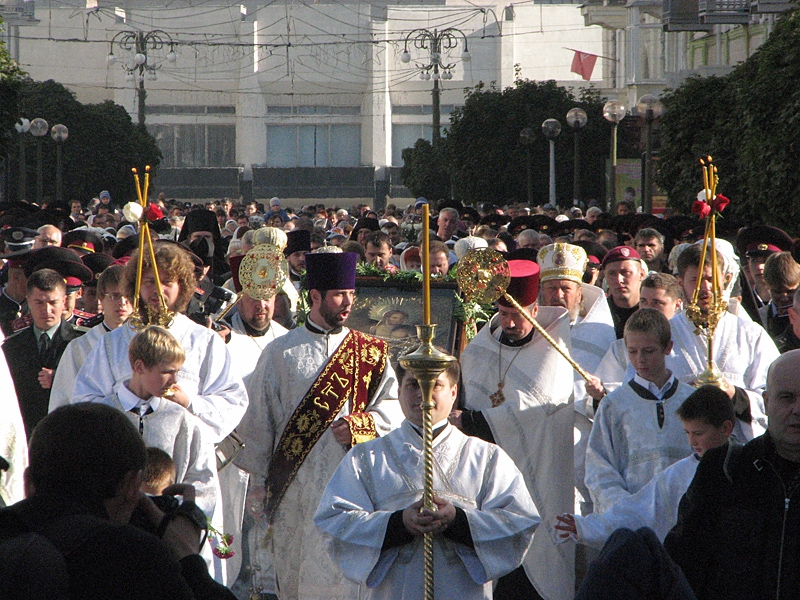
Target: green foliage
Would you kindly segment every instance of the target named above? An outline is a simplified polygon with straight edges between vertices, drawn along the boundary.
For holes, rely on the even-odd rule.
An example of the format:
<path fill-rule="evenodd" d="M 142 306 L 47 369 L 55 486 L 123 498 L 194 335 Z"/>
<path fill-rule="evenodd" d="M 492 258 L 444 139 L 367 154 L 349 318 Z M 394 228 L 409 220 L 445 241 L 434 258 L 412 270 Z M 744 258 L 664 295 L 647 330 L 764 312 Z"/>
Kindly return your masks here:
<path fill-rule="evenodd" d="M 25 78 L 25 74 L 9 54 L 4 44 L 0 39 L 0 156 L 5 156 L 13 149 L 17 133 L 14 127 L 18 117 L 18 100 L 20 88 Z M 2 27 L 2 19 L 0 19 L 0 30 Z"/>
<path fill-rule="evenodd" d="M 450 198 L 450 184 L 448 175 L 442 164 L 440 153 L 434 150 L 433 146 L 427 140 L 418 139 L 413 148 L 407 148 L 402 151 L 402 156 L 404 163 L 401 172 L 403 183 L 411 192 L 414 197 L 424 197 L 433 202 L 443 198 Z"/>
<path fill-rule="evenodd" d="M 72 93 L 59 83 L 50 80 L 45 82 L 25 81 L 20 89 L 18 115 L 32 120 L 37 117 L 44 118 L 50 126 L 60 123 L 68 126 L 69 136 L 62 148 L 64 200 L 78 199 L 84 202 L 95 196 L 102 190 L 109 190 L 115 203 L 122 204 L 136 197 L 131 167 L 138 167 L 141 171 L 147 163 L 152 166 L 154 178 L 160 161 L 160 153 L 153 138 L 134 124 L 124 108 L 109 101 L 93 105 L 84 105 L 77 101 Z M 44 195 L 54 198 L 56 191 L 56 144 L 48 135 L 42 138 Z M 18 137 L 26 144 L 27 164 L 27 200 L 35 200 L 36 188 L 36 139 L 28 134 Z M 19 173 L 18 151 L 13 153 L 12 174 Z"/>
<path fill-rule="evenodd" d="M 719 191 L 733 201 L 723 215 L 746 224 L 765 223 L 776 224 L 792 235 L 800 234 L 800 171 L 797 166 L 800 161 L 800 68 L 800 11 L 796 10 L 783 14 L 769 39 L 747 60 L 726 77 L 689 80 L 664 98 L 664 112 L 661 125 L 662 145 L 656 182 L 667 192 L 671 205 L 686 211 L 702 186 L 701 170 L 697 165 L 698 158 L 710 154 L 719 168 Z"/>
<path fill-rule="evenodd" d="M 607 154 L 609 129 L 608 124 L 602 117 L 602 100 L 595 91 L 587 91 L 577 99 L 572 92 L 552 81 L 542 82 L 518 80 L 515 85 L 504 90 L 480 85 L 467 91 L 465 104 L 451 115 L 451 125 L 443 144 L 455 197 L 469 204 L 489 201 L 500 204 L 513 200 L 527 201 L 527 169 L 530 161 L 534 183 L 532 200 L 536 205 L 548 202 L 549 170 L 549 145 L 541 130 L 541 125 L 547 118 L 557 118 L 562 124 L 561 134 L 555 139 L 557 196 L 560 205 L 570 205 L 573 197 L 572 182 L 573 178 L 574 132 L 566 123 L 565 115 L 573 107 L 583 108 L 589 116 L 588 124 L 580 132 L 582 187 L 583 198 L 602 198 L 604 185 L 604 161 Z M 520 131 L 527 127 L 533 128 L 535 140 L 529 149 L 520 142 Z"/>

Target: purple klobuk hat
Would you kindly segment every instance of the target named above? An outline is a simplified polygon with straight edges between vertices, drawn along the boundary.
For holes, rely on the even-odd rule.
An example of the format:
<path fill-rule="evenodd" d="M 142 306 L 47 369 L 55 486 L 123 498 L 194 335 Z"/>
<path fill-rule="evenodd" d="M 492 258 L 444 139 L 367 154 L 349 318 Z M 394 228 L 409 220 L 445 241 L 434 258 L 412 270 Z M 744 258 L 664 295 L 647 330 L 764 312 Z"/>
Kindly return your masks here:
<path fill-rule="evenodd" d="M 342 253 L 310 253 L 305 256 L 306 262 L 306 286 L 308 290 L 314 289 L 322 291 L 331 290 L 354 290 L 356 286 L 356 268 L 358 257 L 357 253 L 346 252 Z"/>

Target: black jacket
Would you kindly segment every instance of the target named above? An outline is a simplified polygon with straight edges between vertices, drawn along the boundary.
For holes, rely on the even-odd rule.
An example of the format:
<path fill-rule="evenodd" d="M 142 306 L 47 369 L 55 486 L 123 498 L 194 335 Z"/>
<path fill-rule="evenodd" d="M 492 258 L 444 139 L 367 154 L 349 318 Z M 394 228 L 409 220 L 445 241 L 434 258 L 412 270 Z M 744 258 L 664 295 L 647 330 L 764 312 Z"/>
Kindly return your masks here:
<path fill-rule="evenodd" d="M 54 336 L 51 347 L 44 359 L 40 356 L 36 338 L 32 326 L 24 329 L 6 339 L 2 346 L 14 384 L 28 439 L 36 424 L 48 413 L 50 389 L 42 389 L 37 377 L 43 367 L 55 370 L 68 343 L 84 333 L 62 319 L 61 325 Z"/>
<path fill-rule="evenodd" d="M 740 452 L 730 451 L 727 445 L 708 451 L 699 465 L 694 479 L 680 504 L 677 526 L 667 535 L 664 545 L 671 556 L 683 570 L 699 600 L 787 600 L 800 598 L 800 492 L 800 465 L 778 457 L 768 433 L 745 445 Z"/>

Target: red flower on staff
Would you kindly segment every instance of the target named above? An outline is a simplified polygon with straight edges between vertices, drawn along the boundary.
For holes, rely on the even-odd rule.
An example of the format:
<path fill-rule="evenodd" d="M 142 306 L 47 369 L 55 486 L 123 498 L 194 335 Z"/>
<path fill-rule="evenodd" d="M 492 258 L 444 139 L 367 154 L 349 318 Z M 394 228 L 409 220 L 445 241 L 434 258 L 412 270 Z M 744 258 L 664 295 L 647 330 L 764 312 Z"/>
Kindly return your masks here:
<path fill-rule="evenodd" d="M 692 212 L 700 216 L 700 218 L 705 218 L 710 214 L 712 210 L 717 213 L 722 212 L 727 207 L 730 202 L 728 198 L 718 193 L 710 203 L 705 200 L 697 200 L 693 203 Z"/>
<path fill-rule="evenodd" d="M 145 216 L 148 221 L 155 221 L 163 218 L 164 216 L 163 212 L 157 205 L 153 204 L 149 204 L 145 212 Z"/>

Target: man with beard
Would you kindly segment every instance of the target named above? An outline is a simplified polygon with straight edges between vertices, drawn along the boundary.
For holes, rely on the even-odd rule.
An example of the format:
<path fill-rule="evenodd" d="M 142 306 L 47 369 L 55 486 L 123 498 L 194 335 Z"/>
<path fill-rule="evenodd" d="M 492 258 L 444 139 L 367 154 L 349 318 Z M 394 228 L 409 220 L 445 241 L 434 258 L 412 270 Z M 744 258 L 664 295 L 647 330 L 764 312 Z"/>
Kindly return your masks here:
<path fill-rule="evenodd" d="M 541 272 L 539 301 L 541 306 L 560 306 L 567 309 L 570 316 L 572 356 L 578 364 L 590 373 L 595 372 L 609 347 L 617 340 L 609 306 L 600 288 L 582 282 L 588 259 L 584 248 L 564 243 L 556 243 L 544 247 L 537 253 Z M 575 427 L 580 433 L 575 449 L 575 478 L 576 488 L 582 497 L 581 513 L 590 513 L 591 501 L 584 482 L 584 467 L 587 439 L 592 427 L 591 410 L 587 411 L 583 399 L 586 395 L 584 380 L 576 371 L 574 375 Z"/>
<path fill-rule="evenodd" d="M 508 453 L 522 473 L 529 491 L 544 521 L 551 515 L 559 514 L 560 507 L 574 507 L 573 462 L 574 407 L 572 403 L 573 381 L 572 368 L 520 312 L 503 297 L 497 301 L 498 312 L 468 345 L 461 355 L 464 392 L 463 410 L 454 410 L 449 420 L 465 433 L 496 443 Z M 538 528 L 522 567 L 500 579 L 494 593 L 496 599 L 530 600 L 571 597 L 574 591 L 574 549 L 556 545 L 546 528 Z M 511 277 L 507 293 L 515 299 L 526 313 L 535 319 L 560 346 L 570 350 L 570 320 L 566 309 L 554 306 L 539 306 L 537 301 L 540 269 L 535 262 L 527 260 L 509 260 L 508 264 Z"/>
<path fill-rule="evenodd" d="M 312 518 L 316 511 L 325 485 L 351 446 L 376 437 L 398 426 L 402 419 L 397 396 L 397 381 L 388 360 L 388 346 L 380 340 L 343 327 L 353 307 L 357 256 L 353 253 L 310 253 L 305 256 L 306 279 L 311 305 L 306 324 L 279 337 L 266 346 L 247 385 L 250 401 L 248 411 L 238 430 L 245 440 L 245 446 L 234 462 L 252 475 L 255 482 L 266 482 L 265 518 L 272 525 L 271 545 L 279 595 L 283 599 L 350 599 L 359 597 L 359 585 L 346 580 L 328 554 Z"/>
<path fill-rule="evenodd" d="M 771 338 L 761 326 L 725 311 L 720 319 L 713 336 L 712 356 L 723 377 L 723 388 L 732 399 L 737 418 L 733 434 L 734 440 L 743 443 L 764 432 L 766 425 L 763 397 L 768 367 L 780 354 Z M 667 359 L 667 366 L 681 382 L 692 384 L 700 373 L 706 368 L 708 356 L 708 340 L 687 317 L 685 309 L 670 320 L 675 351 Z M 710 254 L 706 256 L 706 261 L 701 270 L 702 246 L 692 245 L 679 256 L 677 264 L 678 272 L 678 281 L 686 298 L 692 298 L 699 278 L 701 282 L 697 303 L 702 314 L 707 315 L 712 299 L 713 274 Z M 724 283 L 727 278 L 720 271 L 717 278 Z M 722 265 L 722 257 L 718 256 L 717 264 Z"/>

